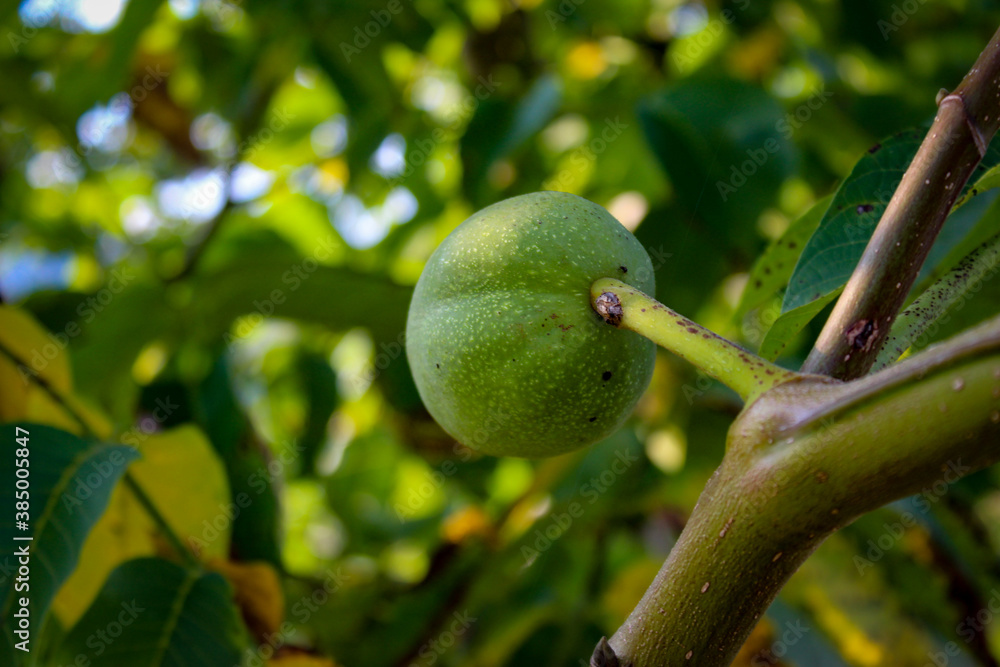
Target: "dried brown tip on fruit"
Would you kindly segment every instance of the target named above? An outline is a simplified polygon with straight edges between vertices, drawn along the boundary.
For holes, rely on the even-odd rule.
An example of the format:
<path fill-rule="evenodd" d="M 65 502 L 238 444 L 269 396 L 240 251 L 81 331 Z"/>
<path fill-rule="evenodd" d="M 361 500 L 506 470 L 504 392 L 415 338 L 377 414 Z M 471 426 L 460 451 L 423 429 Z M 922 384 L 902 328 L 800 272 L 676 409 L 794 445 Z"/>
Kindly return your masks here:
<path fill-rule="evenodd" d="M 619 298 L 613 292 L 603 292 L 594 302 L 594 309 L 606 322 L 616 327 L 620 325 L 623 317 L 623 309 Z"/>

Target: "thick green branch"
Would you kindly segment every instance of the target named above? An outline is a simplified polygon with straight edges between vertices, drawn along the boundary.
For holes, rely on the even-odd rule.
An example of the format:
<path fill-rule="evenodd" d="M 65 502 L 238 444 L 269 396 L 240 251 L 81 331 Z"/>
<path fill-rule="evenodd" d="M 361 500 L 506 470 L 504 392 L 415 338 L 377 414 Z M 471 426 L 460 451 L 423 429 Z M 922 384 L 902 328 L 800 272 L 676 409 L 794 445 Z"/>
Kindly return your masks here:
<path fill-rule="evenodd" d="M 788 578 L 826 536 L 860 515 L 942 479 L 947 481 L 1000 461 L 1000 317 L 975 330 L 903 362 L 888 372 L 847 384 L 827 382 L 814 376 L 789 381 L 767 392 L 745 410 L 730 431 L 726 459 L 707 486 L 683 534 L 645 596 L 608 643 L 620 666 L 644 667 L 692 665 L 726 667 Z"/>
<path fill-rule="evenodd" d="M 859 263 L 803 367 L 803 372 L 823 374 L 847 380 L 864 376 L 872 365 L 940 229 L 965 184 L 982 158 L 1000 123 L 1000 35 L 998 31 L 961 84 L 942 99 L 934 122 L 885 211 Z"/>
<path fill-rule="evenodd" d="M 772 387 L 795 378 L 798 374 L 770 363 L 681 315 L 635 288 L 615 279 L 604 278 L 596 281 L 591 288 L 591 297 L 595 310 L 611 324 L 638 333 L 690 362 L 709 375 L 721 381 L 735 391 L 746 401 L 751 401 Z"/>

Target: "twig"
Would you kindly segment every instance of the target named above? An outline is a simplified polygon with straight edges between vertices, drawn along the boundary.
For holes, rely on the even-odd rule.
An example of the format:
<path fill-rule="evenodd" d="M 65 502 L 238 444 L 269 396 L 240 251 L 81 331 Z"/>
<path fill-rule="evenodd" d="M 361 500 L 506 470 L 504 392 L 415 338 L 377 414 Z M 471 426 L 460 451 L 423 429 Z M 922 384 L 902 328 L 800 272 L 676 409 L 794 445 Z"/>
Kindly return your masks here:
<path fill-rule="evenodd" d="M 846 380 L 864 376 L 872 365 L 943 224 L 965 184 L 981 160 L 1000 123 L 1000 33 L 999 29 L 957 89 L 941 99 L 935 121 L 897 188 L 856 268 L 802 368 L 802 372 L 822 374 Z"/>

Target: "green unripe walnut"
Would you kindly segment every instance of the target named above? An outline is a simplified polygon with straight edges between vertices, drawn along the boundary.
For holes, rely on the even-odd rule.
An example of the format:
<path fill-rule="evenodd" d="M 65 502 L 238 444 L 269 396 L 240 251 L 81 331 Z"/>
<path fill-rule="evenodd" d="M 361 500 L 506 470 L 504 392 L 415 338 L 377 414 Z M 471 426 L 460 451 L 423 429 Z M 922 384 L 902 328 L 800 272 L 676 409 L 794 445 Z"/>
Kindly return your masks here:
<path fill-rule="evenodd" d="M 650 381 L 655 355 L 655 344 L 638 334 L 608 325 L 591 307 L 591 285 L 601 277 L 614 277 L 649 294 L 655 291 L 651 260 L 636 238 L 602 207 L 574 195 L 557 192 L 541 192 L 510 198 L 479 211 L 454 230 L 432 254 L 418 282 L 409 311 L 406 339 L 407 354 L 418 390 L 430 413 L 446 431 L 466 446 L 491 455 L 538 457 L 555 455 L 589 445 L 611 434 L 625 421 Z"/>

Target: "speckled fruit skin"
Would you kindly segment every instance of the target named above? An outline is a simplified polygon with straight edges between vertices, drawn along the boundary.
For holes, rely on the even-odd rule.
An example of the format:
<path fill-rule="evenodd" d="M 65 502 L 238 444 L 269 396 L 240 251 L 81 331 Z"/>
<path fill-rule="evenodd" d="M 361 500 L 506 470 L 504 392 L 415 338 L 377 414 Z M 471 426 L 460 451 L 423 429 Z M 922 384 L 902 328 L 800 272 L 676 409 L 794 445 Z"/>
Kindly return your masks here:
<path fill-rule="evenodd" d="M 507 199 L 479 211 L 454 230 L 431 256 L 417 284 L 409 312 L 406 339 L 407 356 L 421 397 L 431 414 L 446 431 L 467 447 L 496 456 L 540 457 L 556 455 L 594 443 L 615 431 L 626 419 L 650 381 L 655 355 L 655 344 L 637 334 L 605 324 L 590 306 L 590 286 L 599 277 L 615 277 L 648 293 L 656 291 L 650 258 L 636 238 L 603 208 L 578 196 L 556 192 L 539 192 Z"/>

